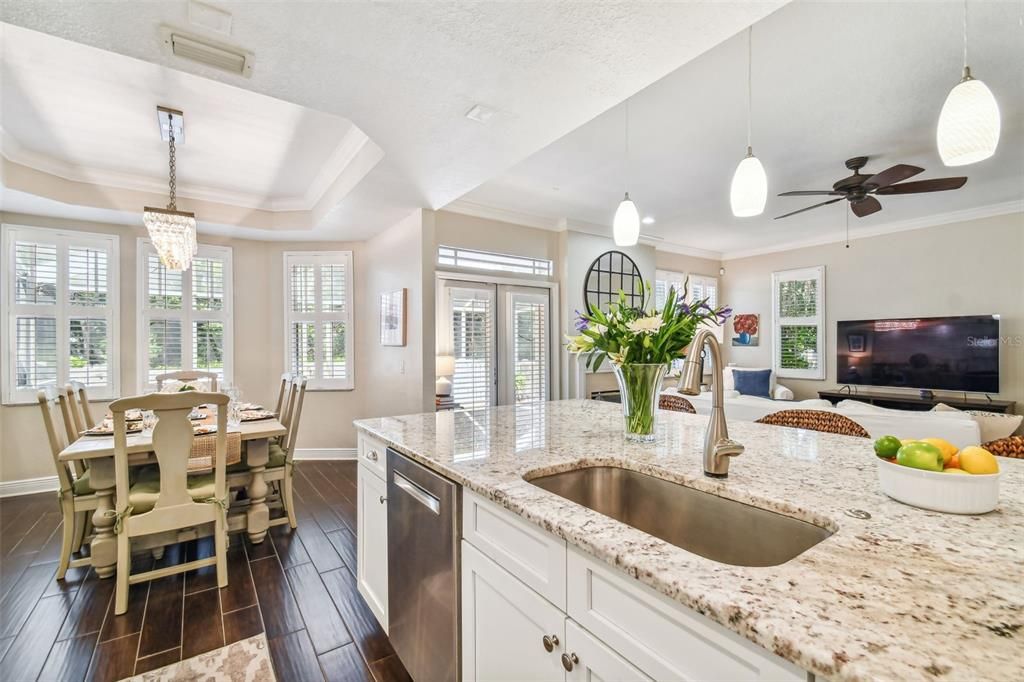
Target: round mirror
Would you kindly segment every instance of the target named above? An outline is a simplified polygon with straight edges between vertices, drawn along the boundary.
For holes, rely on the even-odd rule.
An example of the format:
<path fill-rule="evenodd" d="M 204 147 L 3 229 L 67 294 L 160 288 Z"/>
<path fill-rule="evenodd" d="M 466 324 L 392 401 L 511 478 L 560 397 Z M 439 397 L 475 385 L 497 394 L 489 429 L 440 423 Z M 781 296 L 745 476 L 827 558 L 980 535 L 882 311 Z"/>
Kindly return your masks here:
<path fill-rule="evenodd" d="M 596 307 L 606 311 L 610 302 L 618 299 L 620 290 L 625 294 L 627 305 L 634 307 L 642 307 L 644 302 L 643 280 L 638 265 L 627 255 L 619 251 L 608 251 L 597 257 L 590 266 L 585 277 L 583 290 L 584 300 L 589 307 Z"/>

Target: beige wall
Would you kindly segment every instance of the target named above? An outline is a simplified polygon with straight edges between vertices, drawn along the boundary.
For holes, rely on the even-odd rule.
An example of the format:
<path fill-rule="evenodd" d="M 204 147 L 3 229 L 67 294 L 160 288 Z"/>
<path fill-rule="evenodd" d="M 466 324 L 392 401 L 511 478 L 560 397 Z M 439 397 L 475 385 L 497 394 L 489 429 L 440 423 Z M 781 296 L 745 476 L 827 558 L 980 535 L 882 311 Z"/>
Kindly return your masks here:
<path fill-rule="evenodd" d="M 365 295 L 370 268 L 364 243 L 330 242 L 265 242 L 202 236 L 202 243 L 232 247 L 234 301 L 233 310 L 234 379 L 246 398 L 267 404 L 276 400 L 278 383 L 285 364 L 283 316 L 284 312 L 283 253 L 289 250 L 352 250 L 354 262 L 355 314 L 355 389 L 351 391 L 320 391 L 307 393 L 297 447 L 302 448 L 344 448 L 356 445 L 352 419 L 366 415 L 367 397 L 377 395 L 367 374 L 365 352 L 370 347 L 370 326 L 376 335 L 376 302 Z M 137 392 L 136 291 L 136 238 L 145 236 L 145 229 L 107 224 L 61 220 L 7 213 L 0 215 L 3 223 L 113 234 L 119 235 L 121 285 L 120 318 L 121 395 Z M 54 475 L 53 466 L 47 448 L 38 406 L 0 406 L 0 482 Z M 106 405 L 94 405 L 94 411 L 105 411 Z"/>
<path fill-rule="evenodd" d="M 698 257 L 662 251 L 656 251 L 656 265 L 657 269 L 711 277 L 719 278 L 719 270 L 722 264 L 719 260 Z"/>
<path fill-rule="evenodd" d="M 1024 214 L 1019 213 L 856 240 L 846 249 L 842 243 L 811 247 L 724 262 L 727 274 L 721 279 L 724 298 L 739 313 L 759 313 L 762 320 L 761 344 L 755 348 L 726 348 L 726 360 L 740 365 L 771 366 L 771 275 L 774 271 L 823 265 L 826 269 L 826 381 L 779 379 L 801 398 L 815 397 L 818 390 L 835 387 L 836 324 L 838 320 L 990 313 L 1001 315 L 1001 333 L 1005 340 L 1001 348 L 1001 398 L 1016 400 L 1018 414 L 1024 407 Z"/>
<path fill-rule="evenodd" d="M 455 213 L 441 210 L 435 213 L 435 240 L 437 245 L 456 246 L 485 251 L 548 259 L 554 261 L 557 254 L 559 233 L 547 230 Z"/>

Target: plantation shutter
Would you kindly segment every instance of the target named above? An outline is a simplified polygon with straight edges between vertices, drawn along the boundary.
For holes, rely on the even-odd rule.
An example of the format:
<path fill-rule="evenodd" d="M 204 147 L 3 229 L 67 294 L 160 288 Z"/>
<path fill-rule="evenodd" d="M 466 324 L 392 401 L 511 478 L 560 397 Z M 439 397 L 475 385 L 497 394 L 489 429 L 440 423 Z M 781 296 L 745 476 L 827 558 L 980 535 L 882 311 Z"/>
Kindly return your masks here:
<path fill-rule="evenodd" d="M 32 228 L 4 226 L 4 242 L 5 280 L 3 354 L 8 363 L 4 370 L 4 400 L 13 403 L 35 400 L 35 391 L 43 385 L 62 385 L 70 381 L 82 382 L 93 397 L 113 397 L 116 392 L 117 336 L 114 329 L 117 318 L 115 257 L 117 240 L 113 236 Z"/>
<path fill-rule="evenodd" d="M 775 343 L 773 355 L 773 365 L 778 377 L 825 379 L 824 340 L 824 267 L 817 267 L 773 273 L 773 316 Z"/>
<path fill-rule="evenodd" d="M 514 291 L 509 294 L 511 321 L 511 351 L 512 385 L 514 393 L 514 403 L 540 402 L 548 399 L 549 370 L 548 351 L 548 294 L 523 293 Z"/>
<path fill-rule="evenodd" d="M 497 404 L 495 358 L 495 292 L 493 286 L 484 285 L 474 286 L 468 283 L 446 286 L 448 319 L 451 333 L 450 344 L 451 353 L 455 359 L 455 372 L 452 378 L 452 399 L 464 409 L 484 408 Z"/>
<path fill-rule="evenodd" d="M 685 273 L 662 270 L 657 270 L 655 280 L 655 305 L 658 310 L 662 310 L 667 299 L 669 290 L 674 287 L 677 293 L 677 300 L 682 298 L 683 292 L 687 277 Z"/>
<path fill-rule="evenodd" d="M 330 252 L 318 253 L 293 252 L 285 254 L 285 275 L 287 292 L 286 351 L 289 371 L 306 376 L 309 380 L 308 387 L 316 389 L 343 389 L 352 387 L 351 299 L 352 291 L 351 252 Z"/>
<path fill-rule="evenodd" d="M 231 379 L 231 248 L 201 245 L 188 271 L 170 271 L 163 265 L 150 242 L 141 239 L 139 245 L 140 273 L 140 287 L 144 295 L 140 297 L 141 342 L 144 346 L 140 358 L 142 391 L 155 390 L 157 376 L 169 372 L 193 370 L 217 373 L 219 385 L 227 385 Z"/>

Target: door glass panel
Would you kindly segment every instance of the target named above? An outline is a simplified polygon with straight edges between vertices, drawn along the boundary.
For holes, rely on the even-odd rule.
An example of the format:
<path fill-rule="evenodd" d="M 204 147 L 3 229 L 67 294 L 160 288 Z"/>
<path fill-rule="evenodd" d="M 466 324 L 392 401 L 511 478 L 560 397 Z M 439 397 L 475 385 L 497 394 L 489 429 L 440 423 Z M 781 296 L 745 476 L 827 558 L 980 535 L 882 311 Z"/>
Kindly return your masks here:
<path fill-rule="evenodd" d="M 452 379 L 452 398 L 462 409 L 473 409 L 487 407 L 495 404 L 494 370 L 494 309 L 495 297 L 493 288 L 471 288 L 451 287 L 449 291 L 449 319 L 451 330 L 452 355 L 455 359 L 455 373 Z"/>
<path fill-rule="evenodd" d="M 510 295 L 511 305 L 511 357 L 507 359 L 511 366 L 514 404 L 547 401 L 548 391 L 548 300 L 547 294 L 524 294 L 515 292 Z"/>

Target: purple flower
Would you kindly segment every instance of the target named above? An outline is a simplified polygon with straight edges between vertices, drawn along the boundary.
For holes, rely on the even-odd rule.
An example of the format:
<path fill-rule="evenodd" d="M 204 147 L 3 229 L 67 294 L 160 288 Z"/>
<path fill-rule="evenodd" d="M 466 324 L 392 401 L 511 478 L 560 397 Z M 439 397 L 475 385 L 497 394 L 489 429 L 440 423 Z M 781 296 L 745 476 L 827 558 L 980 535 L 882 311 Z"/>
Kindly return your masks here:
<path fill-rule="evenodd" d="M 729 307 L 725 307 L 718 312 L 718 315 L 723 323 L 732 313 L 733 309 Z"/>
<path fill-rule="evenodd" d="M 678 307 L 681 312 L 686 315 L 692 314 L 692 311 L 689 305 L 684 302 L 680 301 Z"/>
<path fill-rule="evenodd" d="M 575 321 L 575 328 L 577 332 L 581 332 L 588 329 L 588 321 L 576 309 L 577 318 Z"/>

